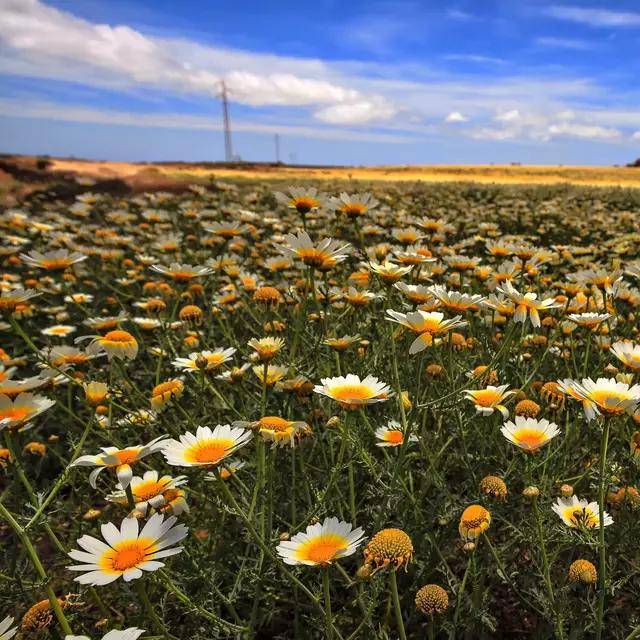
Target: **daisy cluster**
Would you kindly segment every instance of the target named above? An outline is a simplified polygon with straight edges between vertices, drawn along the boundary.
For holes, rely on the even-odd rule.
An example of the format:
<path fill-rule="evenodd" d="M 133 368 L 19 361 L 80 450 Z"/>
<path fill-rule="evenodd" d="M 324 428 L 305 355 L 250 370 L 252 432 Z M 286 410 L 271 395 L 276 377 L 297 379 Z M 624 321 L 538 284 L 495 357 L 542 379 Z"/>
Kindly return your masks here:
<path fill-rule="evenodd" d="M 640 442 L 640 261 L 637 194 L 614 190 L 407 184 L 374 186 L 368 191 L 330 182 L 275 190 L 270 183 L 213 181 L 174 192 L 132 193 L 124 197 L 88 189 L 69 198 L 45 189 L 0 209 L 0 548 L 6 561 L 0 571 L 0 640 L 44 632 L 67 640 L 161 638 L 398 638 L 447 637 L 631 638 L 640 635 L 635 604 L 640 597 L 637 566 Z"/>

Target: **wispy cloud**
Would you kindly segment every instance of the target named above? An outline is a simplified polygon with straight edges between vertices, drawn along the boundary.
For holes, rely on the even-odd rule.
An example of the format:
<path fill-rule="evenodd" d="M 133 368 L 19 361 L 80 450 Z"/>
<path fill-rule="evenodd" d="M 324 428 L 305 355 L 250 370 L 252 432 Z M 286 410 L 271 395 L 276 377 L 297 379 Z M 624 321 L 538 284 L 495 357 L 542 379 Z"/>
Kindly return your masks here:
<path fill-rule="evenodd" d="M 640 26 L 640 13 L 574 6 L 564 5 L 554 5 L 544 9 L 543 13 L 554 18 L 580 23 L 596 27 L 635 27 Z"/>
<path fill-rule="evenodd" d="M 0 98 L 0 116 L 17 118 L 46 119 L 61 121 L 132 126 L 149 128 L 222 131 L 222 126 L 219 120 L 203 115 L 188 115 L 177 113 L 132 112 L 93 108 L 80 105 L 61 104 L 53 102 Z M 307 138 L 331 140 L 349 140 L 365 142 L 405 143 L 415 139 L 405 135 L 345 129 L 346 128 L 302 126 L 260 123 L 235 118 L 233 122 L 234 131 L 254 133 L 279 134 Z"/>
<path fill-rule="evenodd" d="M 479 19 L 478 16 L 462 10 L 456 9 L 451 9 L 447 11 L 447 17 L 452 20 L 455 20 L 465 22 L 474 21 Z"/>
<path fill-rule="evenodd" d="M 449 54 L 442 57 L 446 60 L 453 61 L 470 62 L 484 64 L 495 64 L 502 65 L 507 64 L 507 60 L 498 57 L 475 54 Z"/>
<path fill-rule="evenodd" d="M 547 36 L 543 36 L 535 39 L 535 44 L 545 47 L 564 49 L 582 51 L 590 50 L 595 48 L 594 43 L 586 40 L 571 38 L 566 38 Z"/>
<path fill-rule="evenodd" d="M 543 142 L 558 138 L 571 138 L 595 141 L 610 142 L 624 141 L 622 132 L 615 128 L 602 126 L 585 120 L 585 114 L 582 114 L 582 122 L 579 115 L 571 111 L 564 111 L 556 114 L 550 115 L 532 111 L 522 112 L 516 109 L 501 113 L 497 113 L 494 117 L 495 125 L 480 127 L 472 131 L 472 136 L 477 139 L 481 139 L 497 141 L 506 140 L 529 140 Z"/>
<path fill-rule="evenodd" d="M 463 123 L 468 121 L 468 118 L 463 114 L 457 111 L 449 113 L 444 120 L 447 123 Z"/>

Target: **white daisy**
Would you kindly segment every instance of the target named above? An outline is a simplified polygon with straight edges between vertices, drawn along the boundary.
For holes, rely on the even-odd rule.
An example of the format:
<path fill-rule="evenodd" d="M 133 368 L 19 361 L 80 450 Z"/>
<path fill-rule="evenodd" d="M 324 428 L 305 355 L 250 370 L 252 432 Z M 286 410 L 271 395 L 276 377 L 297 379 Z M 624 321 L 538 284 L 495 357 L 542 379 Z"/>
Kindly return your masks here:
<path fill-rule="evenodd" d="M 286 564 L 293 565 L 326 566 L 336 560 L 353 554 L 364 539 L 364 532 L 361 528 L 353 529 L 352 524 L 331 517 L 325 519 L 323 523 L 318 523 L 308 526 L 305 532 L 301 532 L 295 535 L 288 541 L 284 541 L 279 544 L 276 551 Z"/>
<path fill-rule="evenodd" d="M 321 385 L 314 386 L 314 392 L 324 395 L 338 402 L 345 407 L 358 407 L 374 403 L 386 401 L 392 394 L 388 385 L 380 381 L 376 377 L 368 376 L 361 381 L 358 375 L 349 374 L 337 377 L 321 379 Z"/>
<path fill-rule="evenodd" d="M 576 529 L 579 528 L 598 529 L 600 525 L 599 508 L 597 501 L 589 503 L 587 500 L 581 499 L 574 495 L 567 498 L 559 497 L 552 508 L 568 527 Z M 604 527 L 612 524 L 613 520 L 607 512 L 604 512 Z"/>
<path fill-rule="evenodd" d="M 114 468 L 119 482 L 123 489 L 129 486 L 133 475 L 131 465 L 149 455 L 162 450 L 167 442 L 165 435 L 156 438 L 146 445 L 136 445 L 122 449 L 111 447 L 102 448 L 102 453 L 95 455 L 84 455 L 75 460 L 70 466 L 92 466 L 97 467 L 90 473 L 90 484 L 95 489 L 98 475 L 106 468 Z"/>
<path fill-rule="evenodd" d="M 378 441 L 375 446 L 382 447 L 396 447 L 402 445 L 404 441 L 404 433 L 402 427 L 398 421 L 390 421 L 386 426 L 382 426 L 376 429 L 375 436 Z M 415 442 L 419 439 L 414 435 L 410 435 L 409 442 Z"/>
<path fill-rule="evenodd" d="M 500 429 L 505 438 L 528 453 L 534 453 L 558 434 L 559 430 L 556 424 L 545 419 L 538 419 L 521 416 L 515 416 L 515 423 L 510 421 L 505 423 Z"/>
<path fill-rule="evenodd" d="M 6 616 L 0 623 L 0 640 L 9 640 L 14 637 L 18 630 L 18 626 L 11 628 L 11 626 L 14 622 L 14 618 L 10 616 Z"/>
<path fill-rule="evenodd" d="M 171 363 L 178 369 L 193 372 L 198 370 L 211 371 L 217 369 L 231 358 L 236 352 L 235 348 L 218 348 L 213 351 L 206 350 L 201 352 L 193 352 L 189 354 L 188 358 L 177 358 Z"/>
<path fill-rule="evenodd" d="M 250 441 L 253 434 L 248 430 L 228 425 L 217 425 L 213 430 L 206 426 L 199 426 L 195 435 L 189 432 L 181 435 L 179 441 L 174 439 L 168 441 L 164 444 L 163 453 L 168 464 L 175 466 L 211 466 L 219 464 L 222 460 Z"/>
<path fill-rule="evenodd" d="M 20 426 L 31 420 L 48 409 L 56 403 L 48 398 L 30 393 L 21 393 L 14 399 L 6 395 L 0 395 L 0 429 L 15 427 Z"/>
<path fill-rule="evenodd" d="M 119 529 L 112 523 L 101 525 L 101 533 L 106 542 L 85 534 L 76 542 L 84 551 L 74 550 L 67 555 L 83 564 L 67 566 L 69 570 L 83 572 L 74 581 L 95 586 L 108 584 L 121 577 L 127 582 L 141 577 L 143 571 L 155 571 L 165 565 L 157 559 L 181 553 L 182 547 L 172 547 L 187 536 L 188 530 L 184 525 L 175 525 L 176 517 L 165 518 L 160 514 L 153 514 L 140 532 L 137 518 L 124 518 Z"/>
<path fill-rule="evenodd" d="M 510 414 L 502 402 L 515 393 L 513 390 L 507 391 L 509 385 L 508 384 L 497 386 L 488 385 L 486 388 L 478 390 L 464 390 L 467 399 L 474 403 L 476 411 L 485 415 L 490 415 L 496 410 L 500 411 L 504 418 L 507 419 Z"/>
<path fill-rule="evenodd" d="M 186 475 L 174 477 L 167 475 L 160 477 L 158 472 L 154 470 L 147 470 L 142 477 L 133 475 L 130 483 L 131 491 L 135 506 L 134 513 L 145 515 L 149 508 L 159 509 L 176 497 L 175 489 L 187 483 Z M 107 500 L 125 505 L 129 502 L 123 486 L 118 484 L 114 493 L 107 495 Z M 188 509 L 186 503 L 183 499 L 177 512 L 174 504 L 173 513 L 175 515 Z"/>
<path fill-rule="evenodd" d="M 135 628 L 129 628 L 124 630 L 112 630 L 103 636 L 102 640 L 137 640 L 146 630 Z M 86 636 L 77 636 L 67 635 L 64 640 L 91 640 Z"/>

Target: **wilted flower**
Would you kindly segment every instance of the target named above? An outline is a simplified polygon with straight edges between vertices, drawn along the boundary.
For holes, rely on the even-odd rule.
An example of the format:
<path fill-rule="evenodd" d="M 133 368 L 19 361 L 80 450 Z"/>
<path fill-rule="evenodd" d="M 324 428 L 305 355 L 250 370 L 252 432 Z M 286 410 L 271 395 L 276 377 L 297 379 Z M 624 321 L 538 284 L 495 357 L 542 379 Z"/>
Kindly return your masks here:
<path fill-rule="evenodd" d="M 408 534 L 400 529 L 394 528 L 388 528 L 382 530 L 375 534 L 367 544 L 364 550 L 364 557 L 365 563 L 375 565 L 376 570 L 389 567 L 395 570 L 407 565 L 412 560 L 414 549 L 412 542 Z"/>
<path fill-rule="evenodd" d="M 491 516 L 489 511 L 480 505 L 475 504 L 470 506 L 465 509 L 460 518 L 459 527 L 459 532 L 462 538 L 466 540 L 474 540 L 479 537 L 482 533 L 488 529 L 491 521 Z"/>

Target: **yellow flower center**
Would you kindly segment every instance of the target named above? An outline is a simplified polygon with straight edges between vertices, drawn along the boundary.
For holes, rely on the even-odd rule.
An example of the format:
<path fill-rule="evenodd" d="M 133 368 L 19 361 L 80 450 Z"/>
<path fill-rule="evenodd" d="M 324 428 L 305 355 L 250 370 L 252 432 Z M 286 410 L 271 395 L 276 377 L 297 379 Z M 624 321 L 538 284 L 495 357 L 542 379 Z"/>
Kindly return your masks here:
<path fill-rule="evenodd" d="M 395 444 L 401 444 L 403 441 L 403 433 L 399 430 L 393 429 L 387 431 L 384 439 L 388 442 Z"/>
<path fill-rule="evenodd" d="M 300 213 L 307 213 L 319 205 L 319 200 L 311 197 L 305 196 L 301 196 L 291 200 L 291 205 Z"/>
<path fill-rule="evenodd" d="M 286 431 L 290 427 L 290 422 L 280 417 L 274 416 L 264 416 L 259 421 L 260 428 L 270 430 L 282 432 Z"/>
<path fill-rule="evenodd" d="M 461 524 L 466 528 L 470 530 L 476 529 L 488 524 L 490 520 L 490 514 L 485 508 L 479 505 L 472 505 L 466 508 L 461 517 Z"/>
<path fill-rule="evenodd" d="M 301 545 L 296 552 L 297 559 L 303 561 L 310 561 L 319 564 L 326 564 L 335 558 L 338 553 L 345 550 L 348 546 L 348 540 L 343 537 L 336 534 L 326 533 Z"/>
<path fill-rule="evenodd" d="M 607 390 L 596 390 L 590 394 L 589 399 L 596 403 L 602 411 L 606 413 L 617 414 L 624 412 L 625 408 L 623 404 L 625 400 L 629 400 L 629 395 L 622 392 Z"/>
<path fill-rule="evenodd" d="M 152 396 L 163 396 L 167 394 L 171 395 L 172 394 L 181 392 L 183 389 L 183 385 L 181 381 L 177 380 L 171 380 L 160 384 L 153 388 L 152 392 Z"/>
<path fill-rule="evenodd" d="M 168 481 L 160 481 L 148 480 L 139 484 L 134 488 L 132 490 L 134 497 L 137 501 L 143 501 L 148 500 L 162 493 Z"/>
<path fill-rule="evenodd" d="M 366 211 L 366 206 L 362 203 L 350 203 L 345 205 L 341 207 L 341 211 L 348 216 L 353 217 L 357 217 L 363 215 Z"/>
<path fill-rule="evenodd" d="M 331 391 L 335 398 L 342 401 L 357 400 L 365 400 L 373 397 L 372 389 L 364 385 L 350 384 L 352 385 L 345 385 L 334 387 Z"/>
<path fill-rule="evenodd" d="M 520 444 L 524 445 L 528 448 L 532 449 L 536 449 L 546 442 L 547 438 L 546 434 L 539 430 L 527 428 L 523 428 L 514 432 L 513 435 L 516 441 Z"/>
<path fill-rule="evenodd" d="M 143 562 L 152 549 L 152 541 L 148 539 L 136 539 L 119 543 L 116 548 L 106 552 L 100 563 L 105 570 L 120 573 L 137 566 Z"/>
<path fill-rule="evenodd" d="M 185 460 L 189 462 L 216 464 L 226 456 L 229 451 L 234 447 L 234 440 L 226 438 L 221 439 L 217 438 L 198 442 L 185 451 Z"/>
<path fill-rule="evenodd" d="M 71 260 L 67 258 L 60 258 L 54 259 L 42 260 L 40 264 L 44 269 L 51 270 L 64 269 L 72 264 Z"/>
<path fill-rule="evenodd" d="M 196 275 L 194 272 L 190 271 L 176 271 L 169 274 L 173 279 L 178 280 L 184 280 L 192 278 Z"/>
<path fill-rule="evenodd" d="M 431 317 L 423 318 L 419 325 L 416 325 L 415 330 L 424 333 L 436 333 L 439 331 L 441 324 L 441 319 Z"/>
<path fill-rule="evenodd" d="M 138 460 L 138 456 L 141 449 L 136 447 L 137 448 L 129 448 L 115 452 L 113 455 L 118 459 L 118 461 L 115 466 L 134 463 Z"/>
<path fill-rule="evenodd" d="M 500 393 L 494 390 L 488 389 L 484 389 L 486 390 L 475 391 L 473 395 L 474 400 L 477 405 L 484 407 L 491 407 L 500 401 L 502 397 Z"/>
<path fill-rule="evenodd" d="M 28 408 L 22 407 L 11 407 L 0 411 L 0 421 L 7 419 L 17 421 L 22 421 L 26 420 L 28 416 L 31 412 Z"/>
<path fill-rule="evenodd" d="M 583 526 L 587 528 L 593 528 L 597 526 L 599 522 L 599 517 L 586 507 L 582 508 L 576 508 L 574 505 L 565 509 L 565 517 L 572 522 L 575 527 Z"/>
<path fill-rule="evenodd" d="M 125 331 L 119 330 L 115 330 L 107 333 L 102 339 L 102 343 L 109 343 L 117 345 L 126 345 L 135 343 L 135 338 L 129 333 Z"/>
<path fill-rule="evenodd" d="M 88 361 L 89 357 L 84 354 L 75 354 L 73 355 L 69 355 L 61 356 L 51 362 L 56 366 L 59 366 L 65 364 L 80 364 Z"/>

